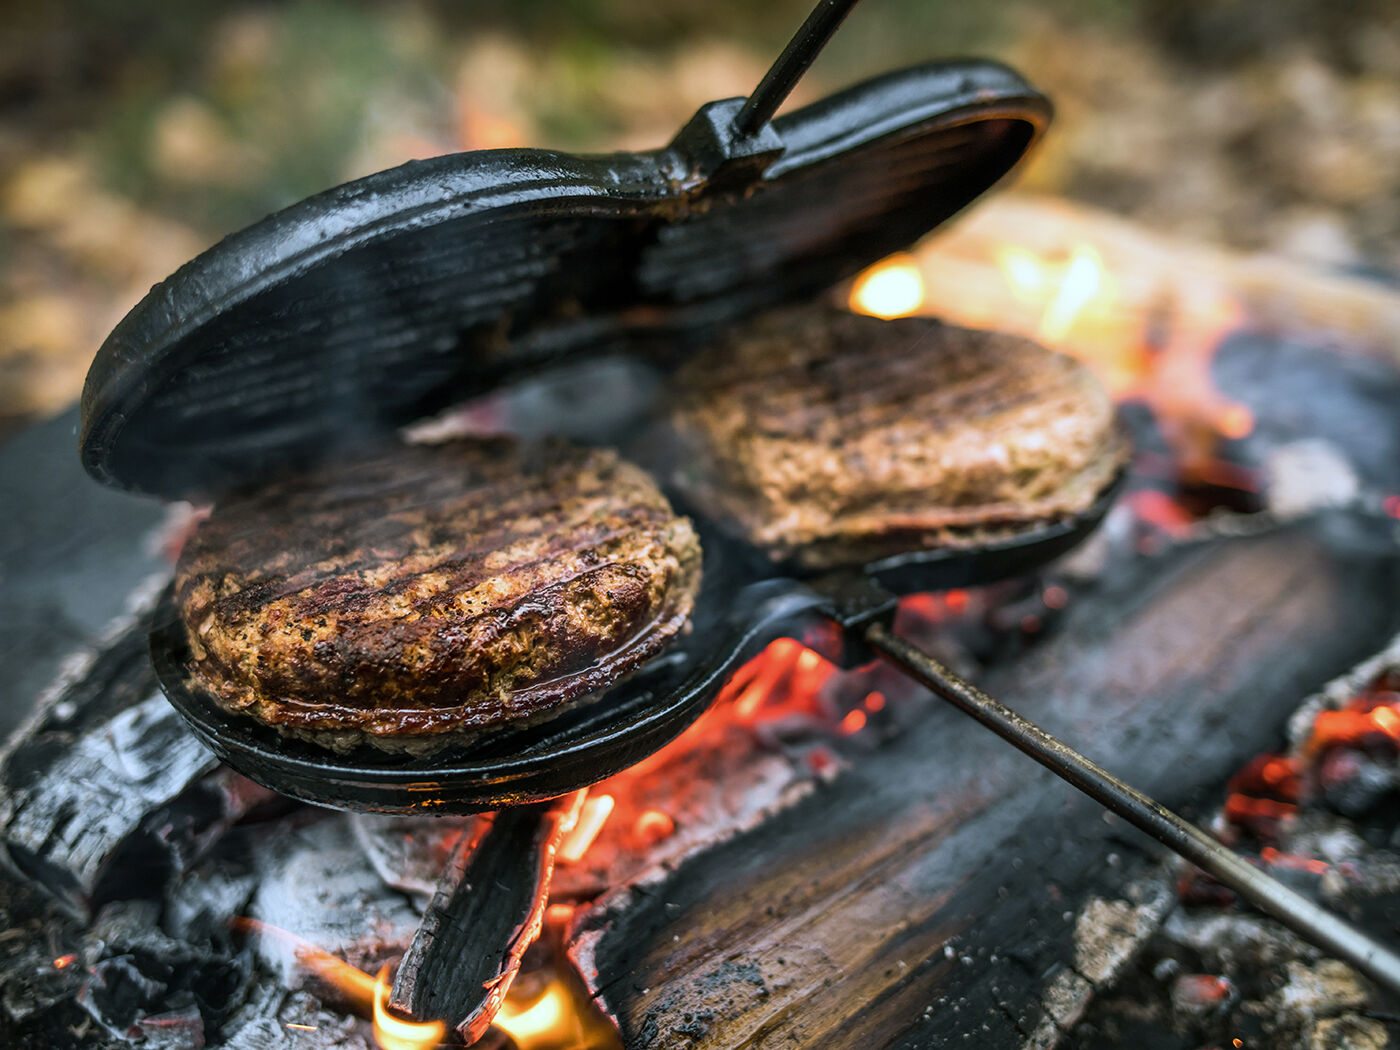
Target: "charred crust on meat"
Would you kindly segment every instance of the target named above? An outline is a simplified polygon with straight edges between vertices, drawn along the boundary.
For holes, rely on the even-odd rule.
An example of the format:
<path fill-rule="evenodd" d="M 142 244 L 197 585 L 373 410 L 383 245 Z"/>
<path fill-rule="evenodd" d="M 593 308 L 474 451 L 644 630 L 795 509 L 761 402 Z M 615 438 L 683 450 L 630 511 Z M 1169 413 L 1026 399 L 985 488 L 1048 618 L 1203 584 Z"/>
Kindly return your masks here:
<path fill-rule="evenodd" d="M 672 420 L 684 463 L 674 481 L 694 505 L 777 560 L 814 570 L 861 563 L 909 550 L 983 545 L 1088 509 L 1120 473 L 1130 450 L 1111 400 L 1091 372 L 1080 363 L 1017 336 L 964 329 L 921 318 L 886 321 L 817 304 L 771 313 L 735 331 L 685 364 L 675 376 Z"/>
<path fill-rule="evenodd" d="M 366 742 L 381 749 L 425 753 L 496 728 L 537 723 L 598 695 L 662 650 L 686 626 L 700 578 L 700 547 L 688 520 L 677 516 L 647 474 L 608 451 L 577 448 L 555 441 L 526 446 L 503 439 L 475 439 L 434 446 L 404 446 L 368 461 L 330 467 L 230 499 L 215 509 L 188 543 L 177 566 L 175 594 L 192 652 L 190 674 L 215 703 L 290 734 L 342 751 Z"/>

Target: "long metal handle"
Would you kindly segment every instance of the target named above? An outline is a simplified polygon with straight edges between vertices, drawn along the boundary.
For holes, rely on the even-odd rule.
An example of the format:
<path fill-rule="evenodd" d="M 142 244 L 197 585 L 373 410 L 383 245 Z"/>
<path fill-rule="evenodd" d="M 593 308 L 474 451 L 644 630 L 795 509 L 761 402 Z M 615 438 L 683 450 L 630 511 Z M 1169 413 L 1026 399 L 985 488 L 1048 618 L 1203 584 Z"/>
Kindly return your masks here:
<path fill-rule="evenodd" d="M 766 124 L 859 0 L 819 0 L 817 5 L 774 63 L 735 118 L 733 127 L 742 136 L 753 135 Z"/>
<path fill-rule="evenodd" d="M 1348 923 L 1251 865 L 1192 824 L 1101 768 L 1050 734 L 952 673 L 924 652 L 877 623 L 864 628 L 867 643 L 908 674 L 1074 786 L 1164 844 L 1312 943 L 1348 962 L 1391 991 L 1400 993 L 1400 956 Z"/>

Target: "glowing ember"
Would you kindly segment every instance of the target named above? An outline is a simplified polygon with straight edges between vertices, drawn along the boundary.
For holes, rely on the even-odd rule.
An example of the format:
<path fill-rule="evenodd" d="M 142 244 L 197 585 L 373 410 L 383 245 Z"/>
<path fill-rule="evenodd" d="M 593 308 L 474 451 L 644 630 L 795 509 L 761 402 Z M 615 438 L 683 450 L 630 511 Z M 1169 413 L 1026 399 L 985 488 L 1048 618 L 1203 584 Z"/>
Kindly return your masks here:
<path fill-rule="evenodd" d="M 925 300 L 924 280 L 917 261 L 906 253 L 899 253 L 872 265 L 857 278 L 851 290 L 849 304 L 852 311 L 886 319 L 907 316 L 917 313 Z"/>
<path fill-rule="evenodd" d="M 1247 830 L 1262 841 L 1278 841 L 1283 823 L 1293 819 L 1299 810 L 1296 804 L 1269 799 L 1256 798 L 1241 794 L 1232 794 L 1227 798 L 1224 813 L 1227 820 L 1236 826 Z"/>
<path fill-rule="evenodd" d="M 839 724 L 839 729 L 842 734 L 849 735 L 856 733 L 865 727 L 867 720 L 865 712 L 858 708 L 848 712 Z"/>
<path fill-rule="evenodd" d="M 606 794 L 587 799 L 575 823 L 558 848 L 557 855 L 561 861 L 574 863 L 582 859 L 614 809 L 615 799 L 610 795 Z"/>
<path fill-rule="evenodd" d="M 1394 691 L 1397 684 L 1393 671 L 1353 697 L 1340 709 L 1320 711 L 1315 717 L 1310 734 L 1296 755 L 1262 754 L 1250 761 L 1229 780 L 1224 816 L 1231 830 L 1243 831 L 1260 842 L 1259 859 L 1264 865 L 1321 876 L 1332 866 L 1322 859 L 1286 851 L 1289 833 L 1300 811 L 1358 773 L 1361 757 L 1382 748 L 1393 755 L 1400 750 L 1400 692 Z M 1183 900 L 1224 906 L 1233 900 L 1233 893 L 1216 894 L 1217 886 L 1197 871 L 1179 887 Z"/>
<path fill-rule="evenodd" d="M 1304 748 L 1304 754 L 1311 758 L 1337 746 L 1359 745 L 1372 741 L 1394 747 L 1400 745 L 1400 694 L 1385 692 L 1356 698 L 1345 709 L 1321 711 L 1315 721 L 1312 733 Z"/>
<path fill-rule="evenodd" d="M 77 954 L 70 953 L 54 959 L 53 966 L 56 969 L 65 969 L 77 960 Z"/>
<path fill-rule="evenodd" d="M 1307 872 L 1320 875 L 1328 870 L 1329 864 L 1322 860 L 1300 856 L 1296 854 L 1282 852 L 1272 847 L 1266 846 L 1260 852 L 1260 858 L 1267 864 L 1277 867 Z"/>
<path fill-rule="evenodd" d="M 644 847 L 661 841 L 675 832 L 675 822 L 668 814 L 656 809 L 647 809 L 638 816 L 633 826 L 633 836 L 637 843 Z"/>

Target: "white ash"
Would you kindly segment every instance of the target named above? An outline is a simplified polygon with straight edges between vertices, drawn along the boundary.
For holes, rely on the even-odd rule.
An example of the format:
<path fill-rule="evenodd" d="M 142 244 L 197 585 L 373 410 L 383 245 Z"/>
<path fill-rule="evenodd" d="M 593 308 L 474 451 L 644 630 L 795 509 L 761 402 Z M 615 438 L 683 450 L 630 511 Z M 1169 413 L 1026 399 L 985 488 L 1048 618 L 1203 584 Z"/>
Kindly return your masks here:
<path fill-rule="evenodd" d="M 1090 900 L 1078 917 L 1075 928 L 1075 969 L 1097 987 L 1111 981 L 1136 954 L 1155 930 L 1175 900 L 1166 881 L 1136 883 L 1127 888 L 1128 899 L 1110 900 L 1097 897 Z"/>
<path fill-rule="evenodd" d="M 1291 442 L 1272 450 L 1264 464 L 1265 490 L 1270 510 L 1284 519 L 1302 517 L 1322 510 L 1349 506 L 1358 499 L 1361 489 L 1360 481 L 1345 454 L 1338 446 L 1324 439 L 1308 439 Z"/>
<path fill-rule="evenodd" d="M 1330 1017 L 1365 1006 L 1371 996 L 1368 986 L 1356 972 L 1342 962 L 1332 959 L 1323 959 L 1311 966 L 1295 960 L 1287 964 L 1287 982 L 1268 1001 L 1282 1020 L 1300 1027 L 1311 1027 L 1319 1018 Z"/>
<path fill-rule="evenodd" d="M 460 834 L 471 834 L 471 827 L 480 817 L 390 816 L 375 814 L 351 814 L 349 821 L 356 840 L 368 860 L 385 884 L 408 895 L 419 912 L 427 907 Z"/>
<path fill-rule="evenodd" d="M 369 973 L 406 951 L 421 918 L 403 895 L 386 886 L 359 845 L 346 814 L 333 814 L 306 826 L 288 829 L 285 825 L 270 830 L 258 853 L 260 884 L 250 904 L 251 917 L 301 938 Z M 289 989 L 307 986 L 312 982 L 284 939 L 265 932 L 254 939 L 258 955 L 278 972 Z"/>
<path fill-rule="evenodd" d="M 1206 962 L 1209 968 L 1218 972 L 1234 972 L 1281 964 L 1291 959 L 1315 957 L 1318 953 L 1290 931 L 1276 923 L 1265 922 L 1250 914 L 1178 908 L 1169 915 L 1162 930 L 1169 941 L 1194 949 Z"/>

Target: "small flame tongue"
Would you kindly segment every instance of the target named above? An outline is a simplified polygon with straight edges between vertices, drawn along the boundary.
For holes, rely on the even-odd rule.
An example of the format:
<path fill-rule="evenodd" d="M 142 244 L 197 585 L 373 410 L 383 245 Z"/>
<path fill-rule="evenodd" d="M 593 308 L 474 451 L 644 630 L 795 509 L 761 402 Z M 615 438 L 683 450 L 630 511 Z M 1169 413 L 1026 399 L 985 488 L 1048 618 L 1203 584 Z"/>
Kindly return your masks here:
<path fill-rule="evenodd" d="M 579 1045 L 576 1040 L 581 1037 L 568 991 L 561 981 L 550 981 L 544 992 L 524 1006 L 507 999 L 496 1016 L 494 1024 L 509 1034 L 519 1050 L 542 1050 L 546 1047 Z"/>
<path fill-rule="evenodd" d="M 447 1029 L 443 1021 L 413 1022 L 399 1018 L 388 1012 L 387 1001 L 389 987 L 388 966 L 383 966 L 374 980 L 372 1006 L 374 1036 L 382 1050 L 427 1050 L 438 1045 L 445 1037 Z"/>
<path fill-rule="evenodd" d="M 416 1022 L 402 1019 L 390 1013 L 386 1004 L 389 986 L 388 967 L 382 967 L 376 979 L 332 954 L 290 932 L 249 917 L 238 916 L 231 923 L 234 929 L 275 939 L 290 949 L 297 963 L 333 988 L 354 1011 L 372 1020 L 375 1037 L 381 1050 L 428 1050 L 443 1043 L 447 1030 L 443 1021 Z"/>

